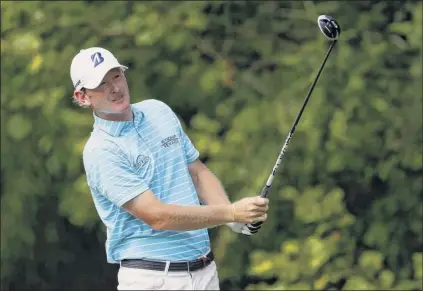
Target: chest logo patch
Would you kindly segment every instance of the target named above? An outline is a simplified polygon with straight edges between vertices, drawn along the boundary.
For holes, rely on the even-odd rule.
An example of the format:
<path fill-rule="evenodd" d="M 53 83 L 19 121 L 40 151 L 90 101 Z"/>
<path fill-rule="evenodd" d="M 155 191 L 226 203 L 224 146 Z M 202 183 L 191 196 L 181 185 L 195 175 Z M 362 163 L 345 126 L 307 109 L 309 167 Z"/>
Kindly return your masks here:
<path fill-rule="evenodd" d="M 174 144 L 177 144 L 179 141 L 178 137 L 176 136 L 178 135 L 173 135 L 168 137 L 167 137 L 161 141 L 161 146 L 166 148 Z"/>

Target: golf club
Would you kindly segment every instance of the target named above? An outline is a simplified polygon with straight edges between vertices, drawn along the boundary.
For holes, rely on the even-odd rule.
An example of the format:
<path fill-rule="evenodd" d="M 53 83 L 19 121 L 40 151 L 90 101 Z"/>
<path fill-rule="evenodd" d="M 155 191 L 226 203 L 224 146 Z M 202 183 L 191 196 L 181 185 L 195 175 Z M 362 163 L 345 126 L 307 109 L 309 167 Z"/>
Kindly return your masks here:
<path fill-rule="evenodd" d="M 321 31 L 327 39 L 331 40 L 332 42 L 330 46 L 315 78 L 306 96 L 302 106 L 294 122 L 278 157 L 271 173 L 266 183 L 261 192 L 260 197 L 266 198 L 272 185 L 275 174 L 279 167 L 286 150 L 304 110 L 323 69 L 328 58 L 337 40 L 340 35 L 341 31 L 340 27 L 337 22 L 333 17 L 326 15 L 322 15 L 318 17 L 318 24 Z M 258 231 L 262 224 L 262 222 L 258 222 L 247 225 L 251 232 L 254 233 Z"/>

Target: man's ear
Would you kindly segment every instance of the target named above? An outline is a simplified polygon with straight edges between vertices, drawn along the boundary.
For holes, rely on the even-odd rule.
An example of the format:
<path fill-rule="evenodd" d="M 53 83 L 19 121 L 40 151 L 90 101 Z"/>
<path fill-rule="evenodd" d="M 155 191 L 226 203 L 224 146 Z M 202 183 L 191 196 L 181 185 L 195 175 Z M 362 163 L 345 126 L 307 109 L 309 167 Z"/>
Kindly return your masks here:
<path fill-rule="evenodd" d="M 76 102 L 77 101 L 79 105 L 86 107 L 91 105 L 91 103 L 88 96 L 85 91 L 79 90 L 78 90 L 74 92 L 74 97 Z"/>

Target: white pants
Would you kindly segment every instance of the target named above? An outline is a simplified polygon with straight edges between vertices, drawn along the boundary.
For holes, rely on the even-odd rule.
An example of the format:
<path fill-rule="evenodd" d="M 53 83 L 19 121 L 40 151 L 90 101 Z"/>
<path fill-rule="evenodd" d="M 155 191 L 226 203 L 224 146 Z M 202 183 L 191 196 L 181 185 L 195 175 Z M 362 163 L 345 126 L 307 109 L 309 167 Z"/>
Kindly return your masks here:
<path fill-rule="evenodd" d="M 139 269 L 123 267 L 121 266 L 118 272 L 118 290 L 220 290 L 218 275 L 215 262 L 213 261 L 205 268 L 192 272 L 185 271 L 183 272 L 174 272 L 156 271 Z"/>

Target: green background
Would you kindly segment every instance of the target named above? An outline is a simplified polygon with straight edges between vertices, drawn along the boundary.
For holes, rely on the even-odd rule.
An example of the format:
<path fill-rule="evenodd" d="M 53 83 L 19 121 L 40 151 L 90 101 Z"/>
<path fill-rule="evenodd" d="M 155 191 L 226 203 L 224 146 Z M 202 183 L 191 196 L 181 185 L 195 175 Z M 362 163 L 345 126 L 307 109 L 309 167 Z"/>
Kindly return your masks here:
<path fill-rule="evenodd" d="M 422 27 L 422 1 L 239 1 L 235 2 L 213 1 L 170 2 L 92 1 L 79 2 L 1 1 L 1 289 L 116 289 L 117 266 L 105 263 L 105 230 L 96 213 L 86 182 L 81 159 L 82 150 L 92 128 L 92 111 L 73 105 L 69 68 L 72 57 L 82 48 L 102 46 L 110 50 L 130 69 L 127 73 L 133 103 L 152 98 L 162 100 L 174 109 L 201 154 L 201 158 L 221 180 L 232 200 L 258 195 L 268 176 L 289 130 L 329 45 L 317 26 L 317 17 L 322 14 L 334 15 L 342 29 L 342 34 L 329 59 L 288 149 L 270 194 L 271 207 L 268 220 L 258 234 L 252 237 L 239 236 L 225 226 L 210 230 L 222 289 L 282 289 L 409 290 L 422 290 Z"/>

